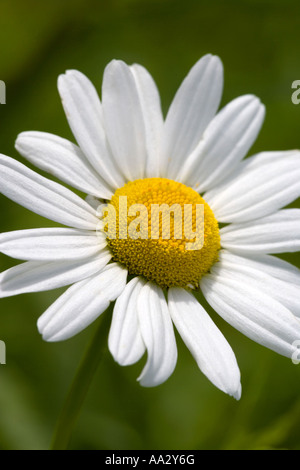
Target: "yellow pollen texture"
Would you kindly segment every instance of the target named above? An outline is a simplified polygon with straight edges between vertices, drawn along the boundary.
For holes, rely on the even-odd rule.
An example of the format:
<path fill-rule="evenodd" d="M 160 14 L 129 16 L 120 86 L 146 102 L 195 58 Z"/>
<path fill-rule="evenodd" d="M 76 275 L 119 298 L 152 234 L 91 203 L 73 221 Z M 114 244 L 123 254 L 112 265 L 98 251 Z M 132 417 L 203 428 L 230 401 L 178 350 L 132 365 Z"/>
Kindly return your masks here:
<path fill-rule="evenodd" d="M 220 239 L 218 223 L 210 207 L 198 193 L 181 183 L 163 178 L 147 178 L 130 182 L 116 191 L 108 205 L 108 210 L 104 212 L 104 229 L 106 233 L 108 245 L 113 254 L 113 260 L 121 263 L 127 268 L 130 275 L 139 275 L 150 281 L 154 282 L 163 288 L 174 287 L 183 287 L 198 288 L 201 277 L 208 272 L 211 267 L 217 260 L 220 247 Z M 202 238 L 197 239 L 197 233 L 201 228 Z"/>

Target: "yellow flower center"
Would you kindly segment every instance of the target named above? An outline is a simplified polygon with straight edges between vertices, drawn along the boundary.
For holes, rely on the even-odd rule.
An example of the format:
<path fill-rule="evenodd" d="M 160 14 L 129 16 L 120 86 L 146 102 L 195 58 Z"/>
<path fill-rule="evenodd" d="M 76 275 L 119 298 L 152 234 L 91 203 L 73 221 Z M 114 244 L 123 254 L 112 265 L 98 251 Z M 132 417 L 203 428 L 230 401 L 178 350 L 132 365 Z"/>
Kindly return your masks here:
<path fill-rule="evenodd" d="M 210 207 L 198 193 L 183 184 L 163 178 L 148 178 L 130 182 L 116 191 L 104 212 L 104 230 L 106 234 L 109 247 L 113 254 L 113 260 L 119 262 L 127 267 L 129 274 L 142 276 L 148 280 L 153 281 L 163 288 L 172 287 L 186 287 L 197 288 L 201 278 L 217 260 L 220 247 L 220 239 L 218 223 Z"/>

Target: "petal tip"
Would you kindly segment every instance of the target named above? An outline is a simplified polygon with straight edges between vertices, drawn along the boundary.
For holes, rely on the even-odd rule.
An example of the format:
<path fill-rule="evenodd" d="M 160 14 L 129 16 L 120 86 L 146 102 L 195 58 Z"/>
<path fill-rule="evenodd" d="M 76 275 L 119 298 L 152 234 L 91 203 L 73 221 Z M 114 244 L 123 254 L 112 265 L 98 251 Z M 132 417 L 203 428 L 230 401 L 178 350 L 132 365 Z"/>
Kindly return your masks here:
<path fill-rule="evenodd" d="M 242 391 L 242 387 L 240 383 L 239 384 L 239 385 L 237 389 L 232 395 L 235 400 L 239 401 L 241 397 Z"/>

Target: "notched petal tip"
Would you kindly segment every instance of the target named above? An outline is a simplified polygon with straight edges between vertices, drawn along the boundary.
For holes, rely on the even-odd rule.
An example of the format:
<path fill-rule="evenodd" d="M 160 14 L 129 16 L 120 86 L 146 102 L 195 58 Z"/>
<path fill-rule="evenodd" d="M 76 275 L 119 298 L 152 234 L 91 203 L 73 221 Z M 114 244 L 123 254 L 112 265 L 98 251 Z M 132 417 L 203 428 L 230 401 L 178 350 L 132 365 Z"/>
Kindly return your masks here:
<path fill-rule="evenodd" d="M 68 69 L 63 73 L 58 76 L 57 80 L 57 84 L 58 90 L 60 94 L 63 93 L 65 86 L 71 86 L 73 80 L 80 79 L 88 80 L 88 79 L 85 74 L 75 69 Z"/>
<path fill-rule="evenodd" d="M 242 392 L 242 387 L 240 382 L 238 389 L 232 394 L 233 398 L 234 398 L 238 401 L 240 400 Z"/>
<path fill-rule="evenodd" d="M 42 338 L 45 342 L 52 343 L 61 342 L 69 339 L 74 335 L 69 334 L 63 335 L 59 332 L 52 335 L 47 334 L 47 332 L 45 332 L 42 334 Z"/>
<path fill-rule="evenodd" d="M 104 70 L 104 75 L 107 75 L 107 73 L 112 74 L 110 73 L 115 73 L 116 70 L 120 68 L 124 68 L 122 69 L 129 68 L 129 67 L 123 60 L 119 59 L 113 59 L 107 64 Z"/>
<path fill-rule="evenodd" d="M 216 69 L 220 69 L 218 70 L 223 74 L 224 69 L 222 60 L 220 58 L 218 55 L 209 54 L 206 56 L 208 56 L 210 60 L 210 64 L 215 66 Z M 206 57 L 205 55 L 204 57 Z"/>
<path fill-rule="evenodd" d="M 15 140 L 15 147 L 18 152 L 21 149 L 23 140 L 26 139 L 28 132 L 22 132 L 18 134 Z"/>
<path fill-rule="evenodd" d="M 149 377 L 146 378 L 146 379 L 141 376 L 143 375 L 140 375 L 137 379 L 137 380 L 142 387 L 147 388 L 153 388 L 162 384 L 167 381 L 168 378 L 164 378 L 163 380 L 152 380 L 154 381 L 149 380 Z"/>

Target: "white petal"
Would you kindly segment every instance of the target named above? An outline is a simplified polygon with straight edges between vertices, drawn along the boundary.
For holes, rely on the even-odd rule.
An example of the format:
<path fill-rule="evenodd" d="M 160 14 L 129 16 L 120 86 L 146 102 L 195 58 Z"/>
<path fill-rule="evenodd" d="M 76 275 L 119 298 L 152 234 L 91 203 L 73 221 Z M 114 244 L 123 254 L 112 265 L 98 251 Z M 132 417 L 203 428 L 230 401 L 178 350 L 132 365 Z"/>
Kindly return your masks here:
<path fill-rule="evenodd" d="M 220 229 L 221 241 L 222 246 L 232 251 L 243 253 L 272 253 L 295 252 L 300 250 L 300 209 L 285 209 L 266 217 L 250 222 L 242 224 L 233 224 Z"/>
<path fill-rule="evenodd" d="M 222 276 L 213 274 L 204 276 L 201 281 L 201 288 L 206 299 L 209 303 L 222 318 L 238 330 L 256 342 L 273 350 L 280 354 L 291 358 L 293 354 L 298 349 L 293 342 L 300 339 L 300 321 L 285 307 L 276 300 L 264 293 L 262 289 L 257 289 L 248 283 L 241 279 L 232 279 L 223 272 Z"/>
<path fill-rule="evenodd" d="M 99 235 L 95 232 L 63 228 L 42 228 L 40 229 L 33 229 L 7 232 L 0 235 L 0 251 L 7 255 L 18 259 L 44 261 L 80 259 L 95 255 L 101 251 L 107 244 L 103 235 L 100 232 Z"/>
<path fill-rule="evenodd" d="M 68 70 L 65 75 L 60 75 L 58 79 L 58 87 L 66 115 L 71 129 L 81 149 L 91 164 L 108 184 L 113 188 L 117 188 L 124 185 L 124 180 L 114 162 L 111 155 L 107 142 L 103 125 L 103 113 L 101 103 L 99 97 L 95 88 L 88 78 L 80 72 L 75 70 Z"/>
<path fill-rule="evenodd" d="M 117 300 L 114 308 L 112 322 L 109 334 L 109 339 L 108 343 L 111 354 L 118 363 L 123 366 L 132 364 L 138 361 L 143 355 L 146 349 L 140 332 L 137 309 L 137 298 L 144 284 L 144 281 L 138 277 L 134 277 L 127 285 Z"/>
<path fill-rule="evenodd" d="M 186 183 L 197 191 L 204 191 L 218 184 L 231 173 L 238 164 L 245 156 L 256 139 L 262 125 L 265 113 L 265 108 L 260 102 L 258 98 L 252 95 L 245 95 L 234 100 L 224 107 L 210 123 L 204 133 L 203 138 L 184 164 L 176 179 Z"/>
<path fill-rule="evenodd" d="M 86 195 L 85 201 L 95 209 L 98 215 L 99 215 L 99 207 L 102 206 L 103 202 L 104 201 L 101 201 L 97 198 L 94 196 L 88 195 L 87 197 Z"/>
<path fill-rule="evenodd" d="M 9 157 L 0 154 L 0 192 L 15 202 L 40 215 L 59 223 L 81 229 L 94 230 L 99 221 L 96 216 L 96 212 L 92 207 L 71 191 L 57 183 L 44 178 L 15 160 Z"/>
<path fill-rule="evenodd" d="M 109 264 L 101 273 L 79 282 L 67 289 L 48 309 L 38 320 L 38 328 L 44 340 L 52 342 L 65 340 L 75 335 L 84 329 L 94 321 L 108 306 L 110 302 L 118 297 L 124 288 L 126 283 L 127 271 L 116 264 Z"/>
<path fill-rule="evenodd" d="M 129 68 L 133 73 L 136 83 L 143 115 L 146 135 L 147 157 L 146 172 L 145 177 L 160 177 L 161 154 L 160 149 L 161 139 L 163 128 L 163 117 L 161 107 L 159 92 L 153 79 L 146 69 L 139 65 L 135 64 Z"/>
<path fill-rule="evenodd" d="M 114 60 L 107 65 L 105 70 L 103 80 L 102 94 L 103 110 L 105 127 L 110 147 L 114 157 L 127 180 L 133 180 L 145 176 L 147 158 L 146 139 L 146 132 L 144 118 L 140 96 L 137 87 L 135 76 L 131 69 L 122 61 Z"/>
<path fill-rule="evenodd" d="M 172 287 L 169 291 L 169 298 L 168 303 L 172 319 L 180 335 L 194 357 L 200 369 L 214 385 L 226 393 L 239 399 L 241 394 L 240 374 L 234 353 L 225 338 L 206 312 L 193 295 L 182 289 Z"/>
<path fill-rule="evenodd" d="M 88 194 L 103 198 L 110 199 L 114 193 L 109 186 L 96 172 L 90 164 L 78 146 L 63 138 L 50 134 L 42 132 L 24 132 L 18 135 L 16 142 L 16 148 L 20 154 L 24 156 L 29 161 L 39 168 L 53 175 L 62 181 Z"/>
<path fill-rule="evenodd" d="M 69 285 L 91 276 L 102 270 L 111 259 L 111 255 L 107 250 L 103 250 L 100 254 L 81 260 L 68 260 L 52 262 L 29 261 L 16 266 L 5 271 L 0 274 L 0 298 L 31 292 L 36 292 L 45 291 L 58 288 Z"/>
<path fill-rule="evenodd" d="M 177 349 L 173 327 L 167 303 L 164 296 L 162 289 L 154 284 L 149 282 L 142 289 L 138 298 L 138 315 L 140 327 L 143 339 L 147 349 L 148 355 L 147 363 L 138 379 L 142 386 L 149 387 L 158 385 L 166 381 L 173 372 L 177 361 Z"/>
<path fill-rule="evenodd" d="M 209 192 L 205 194 L 205 198 L 209 204 L 218 220 L 223 223 L 234 222 L 240 223 L 266 216 L 287 205 L 300 196 L 300 151 L 290 151 L 288 152 L 264 153 L 256 155 L 246 160 L 242 163 L 240 173 L 226 183 L 215 188 L 213 192 Z"/>
<path fill-rule="evenodd" d="M 300 317 L 300 281 L 298 286 L 293 283 L 287 282 L 272 276 L 263 270 L 262 264 L 258 265 L 250 259 L 233 254 L 229 252 L 221 252 L 219 256 L 219 262 L 214 265 L 211 269 L 211 272 L 222 278 L 223 276 L 230 277 L 234 279 L 241 280 L 247 284 L 260 290 L 277 300 L 287 308 L 295 315 Z"/>
<path fill-rule="evenodd" d="M 219 257 L 220 261 L 232 262 L 232 260 L 236 260 L 236 262 L 241 262 L 245 265 L 253 266 L 257 269 L 262 271 L 275 278 L 286 282 L 294 284 L 299 287 L 300 283 L 300 270 L 295 266 L 281 259 L 271 255 L 263 254 L 249 254 L 240 256 L 236 254 L 230 252 L 226 250 L 220 250 Z"/>
<path fill-rule="evenodd" d="M 198 144 L 206 127 L 217 111 L 221 99 L 223 84 L 223 68 L 219 57 L 208 54 L 200 59 L 192 68 L 182 83 L 176 94 L 168 112 L 165 124 L 163 147 L 163 156 L 164 162 L 169 162 L 168 170 L 164 169 L 165 176 L 172 179 L 176 177 L 184 161 Z"/>

